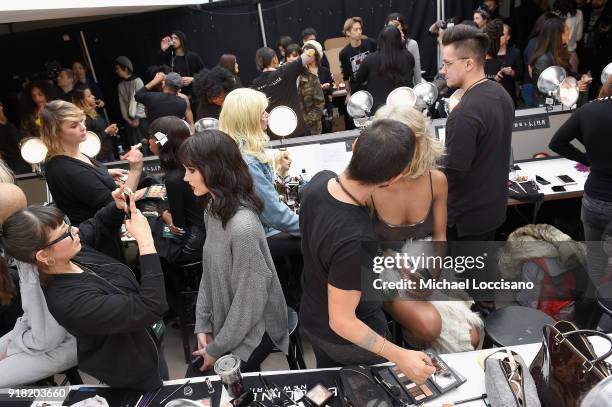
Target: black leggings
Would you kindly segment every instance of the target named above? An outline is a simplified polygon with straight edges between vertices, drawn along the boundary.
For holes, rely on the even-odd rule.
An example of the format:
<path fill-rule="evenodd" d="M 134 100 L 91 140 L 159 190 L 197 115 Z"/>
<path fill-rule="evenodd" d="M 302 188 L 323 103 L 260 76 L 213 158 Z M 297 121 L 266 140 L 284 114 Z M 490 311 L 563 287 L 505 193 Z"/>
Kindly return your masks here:
<path fill-rule="evenodd" d="M 268 334 L 264 333 L 262 340 L 258 346 L 253 351 L 247 361 L 241 361 L 240 371 L 243 373 L 250 372 L 259 372 L 261 363 L 265 360 L 275 347 L 275 346 Z M 185 376 L 185 378 L 202 376 L 215 375 L 214 369 L 212 368 L 202 372 L 197 368 L 195 368 L 190 363 Z"/>

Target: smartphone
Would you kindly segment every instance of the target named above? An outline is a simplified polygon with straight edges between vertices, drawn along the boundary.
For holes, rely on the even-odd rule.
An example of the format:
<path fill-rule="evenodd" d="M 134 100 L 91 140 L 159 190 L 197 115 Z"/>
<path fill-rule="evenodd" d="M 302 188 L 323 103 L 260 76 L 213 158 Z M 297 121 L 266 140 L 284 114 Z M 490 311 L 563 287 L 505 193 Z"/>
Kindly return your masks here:
<path fill-rule="evenodd" d="M 538 175 L 536 175 L 536 180 L 539 184 L 544 185 L 549 185 L 550 183 L 550 182 Z"/>
<path fill-rule="evenodd" d="M 552 189 L 554 192 L 563 192 L 567 190 L 563 187 L 565 186 L 557 185 L 555 186 L 553 186 Z"/>
<path fill-rule="evenodd" d="M 128 188 L 125 188 L 123 192 L 126 204 L 125 219 L 131 219 L 130 200 L 130 193 Z"/>
<path fill-rule="evenodd" d="M 577 184 L 577 182 L 567 175 L 559 175 L 555 177 L 557 178 L 562 182 L 567 185 L 570 185 Z"/>

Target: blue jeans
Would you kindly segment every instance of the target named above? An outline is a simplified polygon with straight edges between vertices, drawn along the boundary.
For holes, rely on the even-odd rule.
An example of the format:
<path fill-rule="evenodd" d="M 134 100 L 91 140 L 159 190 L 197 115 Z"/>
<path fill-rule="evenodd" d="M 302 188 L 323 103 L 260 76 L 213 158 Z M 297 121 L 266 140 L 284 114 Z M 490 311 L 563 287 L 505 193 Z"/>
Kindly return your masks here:
<path fill-rule="evenodd" d="M 587 247 L 587 264 L 589 273 L 591 280 L 596 288 L 606 276 L 609 257 L 604 250 L 602 239 L 603 232 L 612 220 L 612 202 L 604 201 L 596 199 L 585 194 L 582 201 L 581 218 L 584 227 L 585 241 Z"/>

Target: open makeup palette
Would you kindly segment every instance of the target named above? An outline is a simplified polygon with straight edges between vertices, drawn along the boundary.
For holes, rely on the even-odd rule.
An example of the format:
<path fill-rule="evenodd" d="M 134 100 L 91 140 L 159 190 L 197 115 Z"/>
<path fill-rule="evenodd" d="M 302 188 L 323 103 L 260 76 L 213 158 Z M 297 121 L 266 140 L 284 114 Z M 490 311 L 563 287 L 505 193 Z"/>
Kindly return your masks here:
<path fill-rule="evenodd" d="M 393 393 L 398 394 L 393 388 L 399 385 L 401 389 L 401 394 L 400 399 L 405 398 L 407 402 L 415 404 L 420 404 L 436 398 L 452 389 L 457 387 L 466 382 L 466 378 L 453 370 L 432 350 L 427 352 L 431 359 L 436 371 L 426 382 L 420 385 L 413 382 L 400 371 L 398 367 L 394 365 L 378 371 L 377 374 L 382 381 L 384 386 L 390 388 Z"/>

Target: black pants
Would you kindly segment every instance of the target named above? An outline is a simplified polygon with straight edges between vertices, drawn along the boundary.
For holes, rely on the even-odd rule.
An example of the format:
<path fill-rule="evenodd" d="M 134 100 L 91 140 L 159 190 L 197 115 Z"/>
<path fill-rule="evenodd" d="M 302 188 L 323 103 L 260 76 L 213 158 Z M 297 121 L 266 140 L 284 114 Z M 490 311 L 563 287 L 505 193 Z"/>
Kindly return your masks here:
<path fill-rule="evenodd" d="M 464 235 L 460 236 L 455 225 L 447 228 L 447 240 L 449 243 L 449 254 L 455 258 L 462 256 L 475 258 L 487 254 L 484 260 L 485 265 L 484 269 L 471 268 L 456 274 L 458 278 L 461 278 L 479 281 L 496 281 L 499 277 L 498 269 L 495 264 L 494 247 L 486 242 L 493 242 L 495 238 L 496 229 L 482 233 L 473 235 Z M 465 291 L 476 301 L 492 301 L 495 292 L 484 290 L 475 290 L 471 288 Z"/>
<path fill-rule="evenodd" d="M 299 308 L 299 303 L 301 296 L 301 276 L 303 265 L 303 259 L 301 251 L 301 238 L 292 236 L 285 232 L 281 232 L 267 238 L 267 241 L 287 304 L 291 307 L 296 309 Z"/>
<path fill-rule="evenodd" d="M 275 346 L 268 334 L 264 333 L 262 340 L 258 346 L 253 351 L 247 361 L 241 361 L 240 371 L 243 373 L 250 372 L 258 372 L 261 370 L 260 365 L 267 357 L 271 353 Z M 185 375 L 185 378 L 202 376 L 215 375 L 214 369 L 212 368 L 202 372 L 196 367 L 190 364 Z"/>

